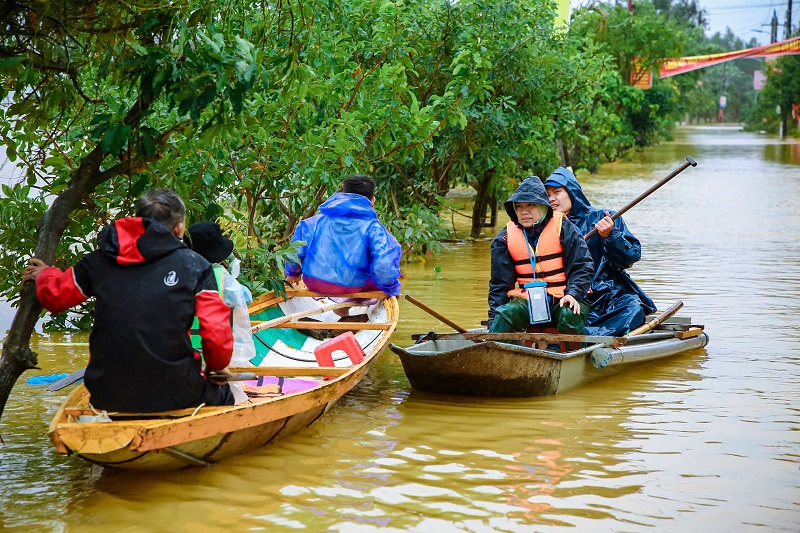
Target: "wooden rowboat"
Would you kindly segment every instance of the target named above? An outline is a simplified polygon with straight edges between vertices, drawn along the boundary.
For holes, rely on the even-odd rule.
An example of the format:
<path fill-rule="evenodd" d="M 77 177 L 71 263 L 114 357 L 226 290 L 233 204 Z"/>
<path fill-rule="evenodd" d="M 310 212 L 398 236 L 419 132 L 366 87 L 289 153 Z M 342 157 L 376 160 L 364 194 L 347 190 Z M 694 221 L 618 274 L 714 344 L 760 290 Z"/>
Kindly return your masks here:
<path fill-rule="evenodd" d="M 351 303 L 341 304 L 307 290 L 289 289 L 286 298 L 272 294 L 258 299 L 249 309 L 253 323 L 256 356 L 251 359 L 254 366 L 230 369 L 254 380 L 244 382 L 254 395 L 244 403 L 226 407 L 200 407 L 160 413 L 99 413 L 91 407 L 89 392 L 81 385 L 69 395 L 57 412 L 50 426 L 49 434 L 58 453 L 74 455 L 98 465 L 133 470 L 175 470 L 191 466 L 204 466 L 237 454 L 260 447 L 309 425 L 321 416 L 333 402 L 357 385 L 377 359 L 396 326 L 399 314 L 397 299 L 379 292 L 357 293 L 347 297 L 379 298 L 378 303 L 369 306 Z M 324 342 L 323 333 L 351 330 L 366 356 L 357 364 L 353 364 L 344 351 L 333 351 L 334 367 L 319 367 L 313 350 Z M 351 315 L 366 315 L 364 322 L 343 322 L 330 309 L 360 305 L 350 310 Z"/>
<path fill-rule="evenodd" d="M 624 337 L 581 336 L 552 333 L 487 333 L 485 329 L 463 333 L 414 335 L 418 343 L 405 348 L 391 344 L 390 349 L 398 355 L 412 387 L 422 391 L 454 395 L 500 397 L 530 397 L 555 395 L 602 377 L 616 375 L 644 362 L 667 358 L 706 346 L 708 338 L 702 325 L 692 324 L 689 318 L 672 316 L 684 304 L 677 302 L 661 315 L 650 317 L 645 325 Z"/>

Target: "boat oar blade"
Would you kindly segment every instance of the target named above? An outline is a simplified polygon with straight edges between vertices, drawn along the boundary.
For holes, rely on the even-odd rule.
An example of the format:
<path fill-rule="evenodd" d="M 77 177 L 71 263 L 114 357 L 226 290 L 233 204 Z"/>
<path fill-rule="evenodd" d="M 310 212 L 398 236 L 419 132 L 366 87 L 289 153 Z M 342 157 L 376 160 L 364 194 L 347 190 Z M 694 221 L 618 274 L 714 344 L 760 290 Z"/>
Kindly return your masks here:
<path fill-rule="evenodd" d="M 57 391 L 62 389 L 83 379 L 86 368 L 83 368 L 61 379 L 56 381 L 49 385 L 46 389 L 48 391 Z"/>

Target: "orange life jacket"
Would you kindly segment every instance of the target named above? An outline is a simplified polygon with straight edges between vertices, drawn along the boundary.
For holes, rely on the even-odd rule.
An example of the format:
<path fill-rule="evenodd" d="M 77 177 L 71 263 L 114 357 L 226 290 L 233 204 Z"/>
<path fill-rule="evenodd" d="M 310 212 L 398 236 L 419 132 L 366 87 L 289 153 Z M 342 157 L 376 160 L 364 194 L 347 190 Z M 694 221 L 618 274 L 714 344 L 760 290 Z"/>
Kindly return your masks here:
<path fill-rule="evenodd" d="M 560 241 L 560 235 L 564 213 L 553 212 L 553 216 L 543 230 L 536 245 L 535 255 L 536 279 L 547 283 L 546 292 L 556 298 L 564 297 L 567 281 L 562 254 L 563 250 Z M 508 291 L 508 297 L 514 297 L 527 298 L 527 292 L 522 288 L 524 284 L 534 281 L 533 272 L 527 244 L 521 228 L 512 221 L 507 224 L 507 244 L 515 269 L 518 287 Z"/>

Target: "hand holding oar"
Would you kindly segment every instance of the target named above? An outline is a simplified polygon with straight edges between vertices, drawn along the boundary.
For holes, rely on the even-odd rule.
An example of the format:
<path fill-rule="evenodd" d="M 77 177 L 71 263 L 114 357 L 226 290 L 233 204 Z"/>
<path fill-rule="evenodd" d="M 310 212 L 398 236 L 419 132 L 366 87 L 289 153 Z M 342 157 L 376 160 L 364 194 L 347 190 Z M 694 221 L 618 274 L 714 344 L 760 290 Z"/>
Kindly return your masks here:
<path fill-rule="evenodd" d="M 690 156 L 686 156 L 686 162 L 672 172 L 664 178 L 652 186 L 647 190 L 615 213 L 609 217 L 613 220 L 619 217 L 674 177 L 690 166 L 694 167 L 697 166 L 697 162 Z M 587 240 L 598 232 L 598 231 L 595 227 L 583 237 Z"/>
<path fill-rule="evenodd" d="M 426 312 L 432 316 L 440 320 L 444 323 L 448 325 L 457 331 L 461 333 L 465 333 L 468 331 L 464 328 L 463 328 L 429 307 L 410 295 L 406 294 L 405 299 Z"/>

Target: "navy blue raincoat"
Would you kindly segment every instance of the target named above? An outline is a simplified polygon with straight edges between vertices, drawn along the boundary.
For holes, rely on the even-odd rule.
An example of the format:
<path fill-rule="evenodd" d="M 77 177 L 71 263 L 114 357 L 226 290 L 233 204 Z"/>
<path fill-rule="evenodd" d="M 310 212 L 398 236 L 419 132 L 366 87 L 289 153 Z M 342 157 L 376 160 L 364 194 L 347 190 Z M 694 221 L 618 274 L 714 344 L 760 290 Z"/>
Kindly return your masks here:
<path fill-rule="evenodd" d="M 591 286 L 592 291 L 588 298 L 591 307 L 586 326 L 586 335 L 620 335 L 641 325 L 646 314 L 654 312 L 656 308 L 653 302 L 625 271 L 641 258 L 641 246 L 639 241 L 628 229 L 621 217 L 614 220 L 614 227 L 607 239 L 596 234 L 586 241 L 596 267 Z M 559 167 L 545 180 L 549 187 L 553 181 L 566 189 L 573 204 L 568 217 L 584 235 L 594 229 L 596 223 L 605 216 L 605 211 L 592 207 L 582 190 L 574 174 L 564 167 Z"/>
<path fill-rule="evenodd" d="M 571 295 L 578 301 L 584 300 L 591 280 L 593 268 L 591 256 L 578 229 L 565 217 L 562 224 L 560 240 L 567 283 L 565 294 Z M 516 273 L 507 242 L 507 229 L 503 228 L 492 242 L 490 251 L 491 259 L 491 274 L 488 299 L 490 326 L 498 307 L 510 301 L 507 292 L 516 287 Z M 513 222 L 519 223 L 513 203 L 532 203 L 546 206 L 547 214 L 543 220 L 524 230 L 530 244 L 534 246 L 546 225 L 552 218 L 552 211 L 546 191 L 541 179 L 535 176 L 529 176 L 520 185 L 504 205 L 506 211 Z"/>

